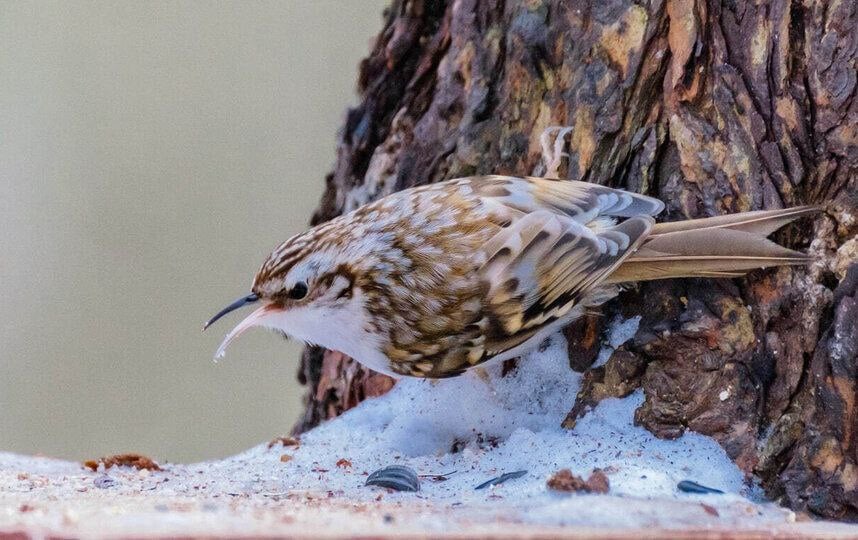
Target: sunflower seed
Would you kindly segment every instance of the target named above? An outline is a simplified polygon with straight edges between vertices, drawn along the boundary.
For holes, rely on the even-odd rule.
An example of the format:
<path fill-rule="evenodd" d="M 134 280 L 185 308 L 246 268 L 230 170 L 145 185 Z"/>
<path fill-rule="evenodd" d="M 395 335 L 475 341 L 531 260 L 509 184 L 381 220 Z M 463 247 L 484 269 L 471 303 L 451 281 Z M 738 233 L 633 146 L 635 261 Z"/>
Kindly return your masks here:
<path fill-rule="evenodd" d="M 419 490 L 419 480 L 416 472 L 407 466 L 397 465 L 392 465 L 376 471 L 369 475 L 365 483 L 368 486 L 378 486 L 393 489 L 399 491 L 407 491 L 414 492 Z"/>
<path fill-rule="evenodd" d="M 724 492 L 720 490 L 699 484 L 699 483 L 689 480 L 684 480 L 677 483 L 677 488 L 681 491 L 686 493 L 705 494 L 723 494 Z"/>
<path fill-rule="evenodd" d="M 519 478 L 527 474 L 528 470 L 521 470 L 508 473 L 505 473 L 498 477 L 489 480 L 479 485 L 474 488 L 475 490 L 479 490 L 504 483 L 506 481 Z"/>

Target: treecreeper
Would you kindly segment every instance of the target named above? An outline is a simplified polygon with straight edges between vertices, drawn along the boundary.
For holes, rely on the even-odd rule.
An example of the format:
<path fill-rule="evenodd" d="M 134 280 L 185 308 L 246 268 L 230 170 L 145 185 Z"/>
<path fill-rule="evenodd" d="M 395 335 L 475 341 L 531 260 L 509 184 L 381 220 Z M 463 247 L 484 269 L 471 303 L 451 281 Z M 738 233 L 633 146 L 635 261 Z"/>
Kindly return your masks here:
<path fill-rule="evenodd" d="M 488 362 L 512 359 L 537 346 L 542 340 L 616 296 L 625 283 L 682 277 L 719 278 L 740 276 L 753 269 L 807 263 L 811 258 L 770 241 L 767 236 L 791 221 L 817 211 L 817 207 L 805 206 L 664 223 L 654 221 L 665 205 L 656 198 L 590 183 L 555 179 L 561 151 L 557 145 L 543 144 L 548 177 L 478 176 L 459 178 L 397 192 L 312 228 L 283 242 L 270 254 L 255 277 L 250 294 L 230 304 L 206 323 L 205 328 L 230 312 L 250 304 L 260 305 L 228 334 L 217 351 L 219 358 L 234 339 L 253 326 L 267 327 L 295 339 L 342 352 L 374 370 L 388 375 L 439 378 L 451 377 Z"/>

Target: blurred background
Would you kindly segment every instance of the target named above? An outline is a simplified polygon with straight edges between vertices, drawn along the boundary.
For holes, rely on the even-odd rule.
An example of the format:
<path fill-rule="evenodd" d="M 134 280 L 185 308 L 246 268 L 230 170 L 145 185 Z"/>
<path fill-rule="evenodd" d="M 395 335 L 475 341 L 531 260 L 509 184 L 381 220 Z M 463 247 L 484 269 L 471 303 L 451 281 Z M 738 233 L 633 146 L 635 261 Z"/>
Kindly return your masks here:
<path fill-rule="evenodd" d="M 231 300 L 247 293 L 255 271 L 273 246 L 306 227 L 335 154 L 335 137 L 346 107 L 353 103 L 357 66 L 382 24 L 383 0 L 337 1 L 297 0 L 277 2 L 0 2 L 0 450 L 77 459 L 135 450 L 162 461 L 187 462 L 229 455 L 287 432 L 298 415 L 303 389 L 294 381 L 300 347 L 259 329 L 235 342 L 225 359 L 214 365 L 212 355 L 222 337 L 241 317 L 235 314 L 202 334 L 201 323 Z"/>

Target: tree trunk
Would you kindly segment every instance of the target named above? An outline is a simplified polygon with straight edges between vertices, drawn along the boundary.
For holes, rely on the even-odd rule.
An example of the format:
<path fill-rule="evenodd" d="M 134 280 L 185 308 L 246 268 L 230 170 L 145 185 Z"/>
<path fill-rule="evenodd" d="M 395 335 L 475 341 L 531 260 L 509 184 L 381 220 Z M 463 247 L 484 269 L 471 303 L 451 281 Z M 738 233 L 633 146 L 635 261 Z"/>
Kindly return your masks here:
<path fill-rule="evenodd" d="M 662 198 L 668 207 L 660 219 L 674 220 L 804 204 L 823 204 L 824 213 L 778 232 L 778 241 L 820 257 L 811 267 L 762 270 L 738 280 L 674 280 L 646 283 L 604 306 L 605 316 L 588 318 L 567 328 L 572 366 L 582 371 L 592 363 L 606 322 L 617 316 L 643 315 L 636 337 L 603 366 L 589 371 L 565 425 L 571 426 L 587 406 L 606 396 L 622 396 L 642 387 L 647 397 L 635 420 L 660 437 L 677 437 L 688 428 L 715 438 L 744 472 L 758 474 L 769 494 L 798 509 L 834 518 L 858 519 L 858 238 L 858 100 L 856 96 L 856 59 L 858 55 L 858 9 L 853 1 L 801 0 L 644 0 L 638 1 L 460 0 L 448 2 L 397 1 L 359 75 L 360 105 L 349 111 L 339 142 L 336 165 L 313 221 L 318 223 L 397 190 L 456 177 L 488 173 L 519 175 L 540 173 L 539 134 L 549 125 L 573 126 L 566 178 L 625 188 Z M 392 386 L 389 378 L 368 372 L 339 353 L 311 348 L 304 355 L 299 379 L 309 387 L 305 415 L 295 430 L 305 430 Z"/>

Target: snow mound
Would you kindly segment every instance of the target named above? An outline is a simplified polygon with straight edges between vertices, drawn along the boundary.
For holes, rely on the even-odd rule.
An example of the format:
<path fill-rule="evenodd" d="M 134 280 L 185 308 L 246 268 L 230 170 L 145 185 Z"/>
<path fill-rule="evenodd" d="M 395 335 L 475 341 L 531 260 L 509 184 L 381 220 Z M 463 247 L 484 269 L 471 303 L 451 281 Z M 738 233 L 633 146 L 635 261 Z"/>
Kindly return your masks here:
<path fill-rule="evenodd" d="M 282 485 L 271 485 L 271 489 L 342 490 L 359 499 L 372 498 L 377 493 L 362 486 L 366 473 L 391 464 L 406 464 L 422 475 L 437 475 L 456 471 L 445 481 L 423 481 L 421 492 L 432 500 L 484 501 L 501 493 L 504 497 L 532 501 L 534 497 L 555 497 L 546 491 L 545 480 L 561 467 L 586 477 L 596 468 L 604 469 L 610 481 L 612 494 L 640 497 L 686 497 L 676 490 L 677 482 L 687 479 L 737 495 L 749 493 L 741 473 L 715 441 L 691 432 L 675 440 L 661 440 L 633 423 L 633 414 L 644 398 L 640 392 L 624 399 L 606 399 L 580 420 L 572 431 L 559 427 L 579 390 L 581 375 L 569 369 L 565 341 L 560 335 L 552 337 L 540 349 L 522 358 L 515 371 L 501 378 L 499 366 L 490 366 L 488 380 L 470 373 L 458 378 L 436 381 L 403 378 L 387 395 L 373 399 L 304 435 L 299 450 L 281 449 L 292 459 L 279 468 Z M 489 490 L 475 491 L 474 487 L 495 476 L 525 469 L 529 474 Z M 260 459 L 271 452 L 263 445 L 243 454 L 244 460 Z M 619 324 L 628 339 L 637 325 Z M 620 346 L 612 330 L 610 347 Z M 337 462 L 345 459 L 352 467 L 336 467 Z"/>

